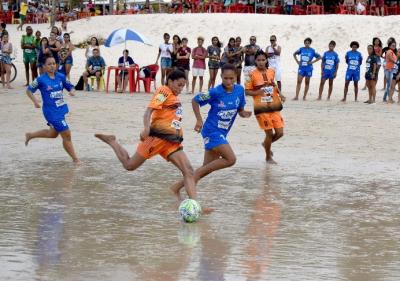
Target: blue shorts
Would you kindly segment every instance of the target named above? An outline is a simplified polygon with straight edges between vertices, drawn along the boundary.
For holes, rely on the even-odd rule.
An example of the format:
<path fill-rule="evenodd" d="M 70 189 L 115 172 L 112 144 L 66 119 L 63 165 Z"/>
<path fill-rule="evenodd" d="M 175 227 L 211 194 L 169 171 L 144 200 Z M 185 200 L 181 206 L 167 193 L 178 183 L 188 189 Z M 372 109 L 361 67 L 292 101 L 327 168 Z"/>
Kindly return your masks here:
<path fill-rule="evenodd" d="M 69 129 L 68 125 L 65 120 L 66 119 L 58 119 L 60 120 L 52 121 L 46 120 L 48 121 L 47 125 L 55 129 L 56 132 L 60 133 L 65 131 Z"/>
<path fill-rule="evenodd" d="M 68 56 L 65 61 L 65 64 L 68 64 L 73 65 L 73 57 L 72 56 Z"/>
<path fill-rule="evenodd" d="M 345 80 L 347 81 L 351 81 L 358 82 L 360 79 L 360 72 L 358 71 L 354 71 L 348 70 L 347 69 L 346 74 Z"/>
<path fill-rule="evenodd" d="M 304 67 L 300 67 L 298 70 L 298 74 L 304 77 L 312 77 L 313 70 L 312 68 Z"/>
<path fill-rule="evenodd" d="M 335 79 L 335 72 L 329 71 L 324 71 L 322 75 L 322 78 L 325 79 Z"/>
<path fill-rule="evenodd" d="M 220 145 L 225 144 L 229 144 L 227 140 L 226 141 L 226 136 L 223 134 L 216 132 L 217 133 L 208 134 L 204 134 L 203 136 L 204 146 L 206 150 L 211 150 Z"/>
<path fill-rule="evenodd" d="M 170 58 L 162 57 L 161 60 L 161 68 L 165 69 L 166 68 L 171 68 L 172 66 L 172 59 Z"/>

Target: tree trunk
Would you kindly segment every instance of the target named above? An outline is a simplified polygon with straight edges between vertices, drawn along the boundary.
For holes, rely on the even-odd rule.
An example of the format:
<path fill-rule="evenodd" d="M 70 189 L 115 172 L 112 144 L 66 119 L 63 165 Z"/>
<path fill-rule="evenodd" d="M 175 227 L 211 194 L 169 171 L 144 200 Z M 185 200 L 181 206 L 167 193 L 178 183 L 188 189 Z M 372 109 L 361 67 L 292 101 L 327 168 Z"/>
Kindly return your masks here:
<path fill-rule="evenodd" d="M 109 10 L 109 14 L 112 15 L 113 15 L 114 6 L 113 8 L 114 4 L 114 1 L 112 0 L 110 0 L 109 4 L 110 3 L 109 7 L 110 5 Z"/>

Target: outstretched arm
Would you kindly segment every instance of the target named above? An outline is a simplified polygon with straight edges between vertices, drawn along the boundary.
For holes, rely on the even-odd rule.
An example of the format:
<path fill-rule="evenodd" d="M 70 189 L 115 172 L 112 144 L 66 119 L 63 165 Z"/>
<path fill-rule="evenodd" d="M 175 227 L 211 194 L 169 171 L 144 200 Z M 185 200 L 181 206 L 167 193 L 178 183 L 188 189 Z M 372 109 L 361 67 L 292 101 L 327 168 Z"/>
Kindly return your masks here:
<path fill-rule="evenodd" d="M 26 90 L 26 94 L 28 97 L 33 103 L 35 107 L 36 108 L 40 108 L 41 106 L 38 100 L 34 97 L 32 92 L 30 90 Z"/>
<path fill-rule="evenodd" d="M 203 120 L 200 111 L 200 106 L 195 99 L 192 99 L 192 108 L 196 118 L 196 124 L 194 130 L 198 132 L 200 132 L 202 128 L 203 124 Z"/>

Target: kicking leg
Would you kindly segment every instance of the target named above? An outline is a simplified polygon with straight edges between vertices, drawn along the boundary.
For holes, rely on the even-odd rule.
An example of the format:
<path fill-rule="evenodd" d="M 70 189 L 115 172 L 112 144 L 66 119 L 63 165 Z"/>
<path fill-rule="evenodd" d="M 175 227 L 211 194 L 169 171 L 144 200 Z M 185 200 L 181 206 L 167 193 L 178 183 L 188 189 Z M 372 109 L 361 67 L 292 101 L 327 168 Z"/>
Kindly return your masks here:
<path fill-rule="evenodd" d="M 115 136 L 113 135 L 95 134 L 95 136 L 112 147 L 117 157 L 120 161 L 125 169 L 131 171 L 135 170 L 136 169 L 142 165 L 146 160 L 144 157 L 137 153 L 135 153 L 131 158 L 128 153 L 116 140 Z"/>
<path fill-rule="evenodd" d="M 34 138 L 55 138 L 58 136 L 58 132 L 53 128 L 49 128 L 51 129 L 45 129 L 38 131 L 30 133 L 29 132 L 25 134 L 25 146 L 27 146 L 30 140 Z"/>

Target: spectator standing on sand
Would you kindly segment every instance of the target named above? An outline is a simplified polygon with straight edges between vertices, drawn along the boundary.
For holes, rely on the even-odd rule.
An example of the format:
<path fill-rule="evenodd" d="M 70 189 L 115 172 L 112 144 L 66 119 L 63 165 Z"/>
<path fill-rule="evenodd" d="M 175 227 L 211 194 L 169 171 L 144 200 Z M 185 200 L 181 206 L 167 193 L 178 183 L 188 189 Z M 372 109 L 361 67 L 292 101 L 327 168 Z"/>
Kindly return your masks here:
<path fill-rule="evenodd" d="M 256 52 L 260 50 L 260 46 L 256 45 L 256 41 L 257 41 L 255 36 L 251 36 L 250 39 L 250 44 L 246 45 L 244 48 L 244 63 L 243 72 L 245 83 L 249 78 L 249 76 L 250 72 L 256 68 L 255 60 L 255 56 Z"/>
<path fill-rule="evenodd" d="M 204 39 L 204 38 L 200 36 L 197 39 L 198 46 L 194 48 L 192 52 L 193 64 L 192 73 L 193 77 L 192 84 L 192 93 L 194 93 L 197 77 L 199 77 L 199 91 L 202 92 L 203 82 L 203 78 L 206 67 L 205 58 L 206 60 L 207 54 L 207 50 L 203 47 Z"/>

